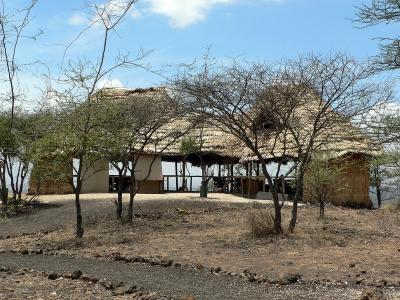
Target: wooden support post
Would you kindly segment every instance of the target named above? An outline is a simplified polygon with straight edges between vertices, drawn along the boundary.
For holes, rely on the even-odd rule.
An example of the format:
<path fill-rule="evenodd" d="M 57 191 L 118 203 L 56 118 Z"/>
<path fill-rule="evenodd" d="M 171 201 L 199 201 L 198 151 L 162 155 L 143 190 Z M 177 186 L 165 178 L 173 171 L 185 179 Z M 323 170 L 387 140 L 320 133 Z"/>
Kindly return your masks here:
<path fill-rule="evenodd" d="M 241 177 L 241 183 L 242 197 L 244 197 L 244 184 L 243 177 Z"/>
<path fill-rule="evenodd" d="M 166 178 L 167 180 L 167 192 L 171 191 L 169 189 L 169 178 L 171 177 L 167 176 Z"/>
<path fill-rule="evenodd" d="M 176 191 L 180 190 L 179 189 L 179 185 L 178 170 L 178 163 L 176 160 L 175 165 L 175 171 L 176 187 Z"/>
<path fill-rule="evenodd" d="M 263 191 L 264 193 L 266 189 L 265 188 L 266 183 L 264 182 L 266 182 L 266 178 L 264 176 L 263 178 Z"/>
<path fill-rule="evenodd" d="M 192 182 L 193 184 L 192 178 L 194 177 L 190 177 L 190 192 L 194 191 L 193 190 L 193 185 Z"/>
<path fill-rule="evenodd" d="M 256 175 L 259 176 L 260 176 L 260 173 L 259 162 L 257 162 L 256 167 Z"/>
<path fill-rule="evenodd" d="M 186 161 L 184 158 L 182 162 L 183 170 L 182 186 L 182 188 L 183 192 L 187 191 L 186 175 Z"/>
<path fill-rule="evenodd" d="M 222 165 L 218 164 L 218 177 L 221 178 L 221 166 Z"/>
<path fill-rule="evenodd" d="M 251 195 L 251 177 L 248 177 L 247 180 L 247 195 L 249 199 Z"/>
<path fill-rule="evenodd" d="M 235 181 L 234 176 L 234 167 L 233 163 L 231 163 L 230 168 L 231 172 L 230 177 L 231 175 L 231 193 L 235 192 L 234 191 L 234 185 Z"/>

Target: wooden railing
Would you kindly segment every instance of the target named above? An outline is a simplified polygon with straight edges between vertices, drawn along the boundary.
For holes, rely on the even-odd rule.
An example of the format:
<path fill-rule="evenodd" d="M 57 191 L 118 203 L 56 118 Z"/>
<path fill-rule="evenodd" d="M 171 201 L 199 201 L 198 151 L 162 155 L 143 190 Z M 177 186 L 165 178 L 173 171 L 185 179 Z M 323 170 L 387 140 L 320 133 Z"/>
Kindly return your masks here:
<path fill-rule="evenodd" d="M 212 186 L 208 192 L 240 193 L 243 196 L 249 196 L 255 192 L 260 191 L 264 192 L 269 191 L 269 187 L 264 176 L 223 176 L 219 177 L 215 176 L 212 179 Z M 196 192 L 200 189 L 194 189 L 194 178 L 200 184 L 202 176 L 198 175 L 190 175 L 186 176 L 178 175 L 163 175 L 163 184 L 165 192 Z M 183 181 L 185 177 L 186 183 L 185 188 L 183 188 Z M 293 180 L 293 178 L 285 178 L 286 182 Z M 282 186 L 283 190 L 285 189 L 284 183 Z"/>

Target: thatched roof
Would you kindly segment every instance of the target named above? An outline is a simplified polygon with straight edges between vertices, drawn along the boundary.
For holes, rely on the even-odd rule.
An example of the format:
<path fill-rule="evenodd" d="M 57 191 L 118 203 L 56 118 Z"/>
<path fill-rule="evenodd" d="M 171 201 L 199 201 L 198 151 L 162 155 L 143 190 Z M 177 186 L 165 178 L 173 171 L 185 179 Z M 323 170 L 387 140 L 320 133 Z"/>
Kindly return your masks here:
<path fill-rule="evenodd" d="M 234 136 L 207 122 L 192 123 L 187 116 L 172 120 L 160 128 L 155 135 L 159 137 L 165 136 L 169 132 L 181 133 L 179 137 L 172 135 L 160 140 L 156 145 L 148 145 L 144 151 L 149 154 L 158 153 L 168 160 L 179 159 L 187 154 L 182 152 L 182 141 L 190 139 L 202 144 L 201 151 L 203 155 L 211 155 L 233 161 L 256 161 L 257 159 L 251 151 L 240 141 Z M 334 126 L 319 136 L 317 142 L 319 146 L 318 150 L 326 152 L 337 157 L 355 153 L 370 156 L 377 156 L 382 150 L 367 137 L 349 123 L 344 122 Z M 283 158 L 294 159 L 298 156 L 297 149 L 292 136 L 289 132 L 283 132 L 277 136 L 276 134 L 262 135 L 258 138 L 263 146 L 261 150 L 264 158 L 268 160 L 275 160 Z M 132 97 L 139 97 L 150 105 L 157 105 L 163 102 L 155 100 L 166 96 L 168 92 L 164 87 L 144 89 L 102 89 L 104 95 L 111 98 L 127 101 Z M 307 140 L 309 131 L 311 125 L 309 121 L 312 117 L 314 109 L 309 107 L 303 107 L 295 112 L 292 121 L 296 121 L 299 125 L 301 139 Z"/>

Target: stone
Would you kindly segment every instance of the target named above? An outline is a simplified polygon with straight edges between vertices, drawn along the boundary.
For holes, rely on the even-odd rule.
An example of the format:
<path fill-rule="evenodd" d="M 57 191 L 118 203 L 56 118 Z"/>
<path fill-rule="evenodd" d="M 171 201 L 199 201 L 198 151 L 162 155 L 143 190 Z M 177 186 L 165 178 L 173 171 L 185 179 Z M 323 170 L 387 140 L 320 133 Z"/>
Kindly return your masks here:
<path fill-rule="evenodd" d="M 356 284 L 361 284 L 364 280 L 364 278 L 360 278 L 356 279 Z"/>
<path fill-rule="evenodd" d="M 385 279 L 381 279 L 383 280 L 379 280 L 375 282 L 375 286 L 379 287 L 383 287 L 387 285 L 387 280 Z"/>
<path fill-rule="evenodd" d="M 249 282 L 254 282 L 256 280 L 254 276 L 250 274 L 246 276 L 246 277 Z"/>
<path fill-rule="evenodd" d="M 114 295 L 122 295 L 133 294 L 137 289 L 137 287 L 133 285 L 125 285 L 118 287 L 114 289 L 113 294 Z"/>
<path fill-rule="evenodd" d="M 100 286 L 103 286 L 105 289 L 109 290 L 113 290 L 115 287 L 113 283 L 109 281 L 105 280 L 107 279 L 103 279 L 98 282 L 102 285 Z"/>
<path fill-rule="evenodd" d="M 53 272 L 51 273 L 49 273 L 48 278 L 50 280 L 55 280 L 59 277 L 57 273 Z"/>
<path fill-rule="evenodd" d="M 166 267 L 170 267 L 172 265 L 173 261 L 169 259 L 162 259 L 160 263 L 162 265 L 160 266 Z"/>
<path fill-rule="evenodd" d="M 355 267 L 355 263 L 350 263 L 349 266 L 350 268 L 354 268 Z"/>
<path fill-rule="evenodd" d="M 287 274 L 285 275 L 279 279 L 278 283 L 282 285 L 288 285 L 296 283 L 301 279 L 301 275 L 299 274 Z"/>
<path fill-rule="evenodd" d="M 79 270 L 75 270 L 71 275 L 71 279 L 75 280 L 80 279 L 80 278 L 83 274 L 82 271 Z"/>
<path fill-rule="evenodd" d="M 1 266 L 0 268 L 0 272 L 6 272 L 10 271 L 10 268 L 8 267 Z"/>
<path fill-rule="evenodd" d="M 30 252 L 26 249 L 23 249 L 19 252 L 23 255 L 28 255 L 29 253 Z"/>
<path fill-rule="evenodd" d="M 377 289 L 369 288 L 365 288 L 367 289 L 364 289 L 361 295 L 360 300 L 386 300 L 386 298 L 381 290 Z"/>
<path fill-rule="evenodd" d="M 213 267 L 213 272 L 216 273 L 220 273 L 222 271 L 221 267 L 215 267 L 214 269 Z"/>
<path fill-rule="evenodd" d="M 161 261 L 157 259 L 151 259 L 148 263 L 152 266 L 160 265 L 161 263 Z"/>
<path fill-rule="evenodd" d="M 196 269 L 201 270 L 205 267 L 201 264 L 199 263 L 197 263 L 194 265 Z"/>

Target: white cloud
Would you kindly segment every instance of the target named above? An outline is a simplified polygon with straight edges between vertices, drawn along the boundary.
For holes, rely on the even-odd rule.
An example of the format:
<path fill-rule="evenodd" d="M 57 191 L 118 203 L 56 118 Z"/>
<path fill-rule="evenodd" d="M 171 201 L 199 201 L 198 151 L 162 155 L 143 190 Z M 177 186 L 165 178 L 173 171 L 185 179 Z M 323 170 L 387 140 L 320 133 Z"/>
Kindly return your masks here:
<path fill-rule="evenodd" d="M 144 0 L 142 5 L 138 8 L 135 4 L 130 10 L 129 15 L 132 19 L 136 19 L 147 13 L 161 15 L 167 17 L 171 26 L 175 28 L 184 28 L 199 22 L 204 21 L 211 10 L 218 5 L 229 5 L 241 3 L 251 4 L 280 3 L 287 1 L 285 0 Z M 81 13 L 76 13 L 69 18 L 69 24 L 77 26 L 82 25 L 88 25 L 93 22 L 96 24 L 100 22 L 100 19 L 106 15 L 111 17 L 110 18 L 109 22 L 113 22 L 115 18 L 120 15 L 125 11 L 128 0 L 110 0 L 99 6 L 97 11 L 91 11 L 92 15 L 90 18 Z"/>
<path fill-rule="evenodd" d="M 83 25 L 88 23 L 88 19 L 86 18 L 84 14 L 80 13 L 75 13 L 68 19 L 68 23 L 73 26 L 78 26 Z"/>
<path fill-rule="evenodd" d="M 124 13 L 128 6 L 129 0 L 108 0 L 103 4 L 95 6 L 94 5 L 88 6 L 89 8 L 86 15 L 81 12 L 73 14 L 68 20 L 68 24 L 75 26 L 88 25 L 90 24 L 99 25 L 102 20 L 107 23 L 112 24 Z M 130 11 L 130 16 L 134 18 L 139 16 L 139 12 L 132 7 Z"/>
<path fill-rule="evenodd" d="M 123 86 L 122 82 L 118 79 L 105 79 L 99 82 L 97 87 L 100 89 L 103 88 L 122 88 Z"/>
<path fill-rule="evenodd" d="M 167 17 L 171 26 L 177 28 L 184 28 L 191 25 L 205 20 L 208 14 L 212 8 L 218 5 L 225 5 L 241 3 L 254 4 L 261 3 L 281 3 L 286 0 L 145 0 L 145 2 L 148 6 L 148 11 L 151 13 L 159 14 Z"/>
<path fill-rule="evenodd" d="M 209 12 L 213 6 L 220 4 L 230 4 L 236 2 L 235 0 L 145 0 L 149 5 L 150 12 L 157 14 L 163 15 L 169 18 L 170 24 L 173 27 L 179 28 L 183 28 L 193 24 L 204 20 Z"/>

